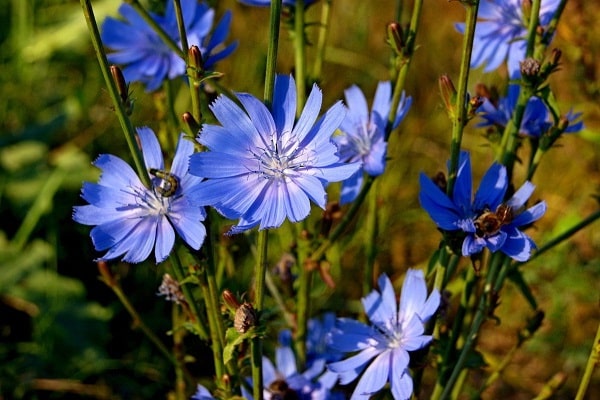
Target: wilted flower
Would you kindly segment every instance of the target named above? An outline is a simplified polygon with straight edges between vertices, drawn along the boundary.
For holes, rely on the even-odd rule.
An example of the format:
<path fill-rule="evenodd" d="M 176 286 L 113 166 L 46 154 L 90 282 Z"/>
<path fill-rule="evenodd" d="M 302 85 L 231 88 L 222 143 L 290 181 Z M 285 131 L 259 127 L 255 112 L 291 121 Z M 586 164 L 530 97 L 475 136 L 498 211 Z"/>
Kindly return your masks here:
<path fill-rule="evenodd" d="M 371 112 L 369 111 L 366 99 L 362 92 L 357 86 L 353 86 L 345 91 L 345 95 L 348 111 L 340 127 L 342 134 L 334 137 L 334 141 L 338 144 L 341 161 L 352 162 L 362 162 L 362 168 L 349 178 L 343 181 L 340 204 L 344 204 L 354 200 L 362 187 L 363 177 L 363 171 L 372 176 L 377 176 L 383 174 L 385 168 L 387 151 L 386 132 L 386 127 L 391 106 L 391 97 L 392 93 L 391 82 L 379 82 L 375 95 Z M 412 98 L 408 97 L 404 93 L 398 106 L 396 117 L 392 129 L 396 128 L 405 116 L 411 106 Z"/>
<path fill-rule="evenodd" d="M 324 209 L 326 205 L 325 187 L 328 183 L 346 179 L 361 167 L 358 163 L 349 164 L 341 163 L 331 136 L 345 116 L 344 106 L 339 102 L 330 108 L 325 115 L 315 122 L 320 110 L 322 94 L 318 87 L 313 87 L 301 116 L 295 124 L 296 102 L 295 84 L 292 77 L 277 75 L 272 110 L 268 109 L 261 101 L 248 94 L 241 93 L 237 96 L 243 108 L 225 96 L 220 96 L 210 107 L 222 126 L 205 125 L 198 141 L 211 151 L 194 154 L 190 160 L 190 173 L 208 178 L 199 185 L 192 195 L 200 205 L 212 205 L 224 216 L 231 219 L 240 218 L 238 224 L 231 229 L 230 233 L 238 233 L 259 225 L 260 229 L 279 227 L 287 217 L 292 222 L 301 221 L 309 215 L 311 200 Z"/>
<path fill-rule="evenodd" d="M 478 191 L 472 200 L 472 179 L 470 158 L 468 152 L 462 152 L 460 156 L 459 167 L 452 198 L 448 197 L 432 180 L 422 173 L 420 177 L 421 191 L 419 197 L 422 206 L 429 214 L 438 227 L 446 231 L 462 231 L 465 236 L 462 245 L 462 255 L 467 256 L 481 252 L 486 247 L 494 252 L 499 250 L 518 261 L 527 261 L 535 245 L 531 238 L 518 229 L 539 219 L 546 212 L 546 202 L 541 202 L 524 211 L 522 209 L 536 187 L 528 181 L 505 203 L 505 196 L 509 184 L 505 167 L 496 163 L 489 168 L 483 178 Z"/>
<path fill-rule="evenodd" d="M 523 0 L 481 0 L 479 4 L 478 15 L 479 20 L 476 26 L 471 64 L 474 68 L 485 65 L 484 71 L 489 72 L 496 69 L 508 59 L 508 69 L 510 77 L 517 77 L 520 73 L 520 62 L 525 59 L 526 51 L 527 24 L 523 14 Z M 541 5 L 539 22 L 542 27 L 547 26 L 552 18 L 561 0 L 542 0 Z M 455 25 L 459 32 L 464 33 L 465 23 L 459 23 Z"/>
<path fill-rule="evenodd" d="M 109 62 L 125 66 L 123 72 L 127 81 L 138 81 L 144 83 L 148 91 L 156 90 L 165 79 L 173 79 L 185 75 L 186 71 L 185 61 L 168 46 L 160 37 L 142 18 L 131 5 L 125 3 L 120 6 L 119 11 L 124 20 L 107 17 L 102 26 L 102 42 L 113 51 L 107 55 Z M 196 0 L 181 0 L 181 5 L 189 47 L 196 44 L 202 53 L 204 68 L 209 69 L 218 61 L 229 55 L 236 48 L 236 43 L 225 46 L 223 44 L 228 34 L 232 13 L 226 12 L 217 26 L 213 29 L 214 11 L 204 3 Z M 164 15 L 150 14 L 157 23 L 176 44 L 181 44 L 173 2 L 167 1 Z M 181 51 L 187 52 L 188 48 Z"/>
<path fill-rule="evenodd" d="M 144 186 L 132 168 L 124 160 L 112 155 L 100 155 L 94 163 L 103 172 L 98 183 L 84 183 L 82 190 L 82 197 L 91 204 L 74 207 L 73 220 L 85 225 L 95 225 L 90 234 L 97 251 L 110 250 L 98 260 L 114 259 L 124 254 L 123 261 L 137 263 L 145 260 L 154 247 L 156 263 L 164 261 L 173 248 L 176 231 L 188 245 L 197 250 L 203 243 L 206 233 L 205 229 L 201 222 L 205 217 L 204 209 L 189 202 L 189 190 L 202 180 L 187 173 L 188 158 L 194 152 L 194 144 L 181 136 L 176 151 L 170 171 L 166 173 L 160 145 L 154 133 L 150 128 L 145 127 L 137 129 L 146 168 L 155 175 L 152 181 L 153 187 L 148 188 Z"/>
<path fill-rule="evenodd" d="M 503 129 L 512 118 L 519 97 L 520 85 L 509 85 L 507 96 L 499 99 L 496 106 L 487 98 L 478 111 L 480 117 L 484 120 L 476 125 L 480 127 L 497 126 Z M 533 137 L 539 137 L 550 129 L 552 125 L 551 115 L 543 101 L 538 97 L 534 96 L 529 99 L 524 112 L 519 133 Z M 580 131 L 583 127 L 583 123 L 580 119 L 582 113 L 575 113 L 569 112 L 566 117 L 570 124 L 564 132 L 571 133 Z"/>
<path fill-rule="evenodd" d="M 422 271 L 409 269 L 404 281 L 399 303 L 398 304 L 391 280 L 385 275 L 381 275 L 378 281 L 379 291 L 375 290 L 362 299 L 363 307 L 371 325 L 367 325 L 356 320 L 343 318 L 339 318 L 330 338 L 330 346 L 338 351 L 347 352 L 358 352 L 347 359 L 327 365 L 329 369 L 339 374 L 341 383 L 346 384 L 355 380 L 362 373 L 351 398 L 356 399 L 369 399 L 389 381 L 394 399 L 400 400 L 409 399 L 413 391 L 413 383 L 408 369 L 410 357 L 409 352 L 421 349 L 432 341 L 432 336 L 424 334 L 424 325 L 434 314 L 439 306 L 440 294 L 436 289 L 428 296 L 426 283 Z"/>

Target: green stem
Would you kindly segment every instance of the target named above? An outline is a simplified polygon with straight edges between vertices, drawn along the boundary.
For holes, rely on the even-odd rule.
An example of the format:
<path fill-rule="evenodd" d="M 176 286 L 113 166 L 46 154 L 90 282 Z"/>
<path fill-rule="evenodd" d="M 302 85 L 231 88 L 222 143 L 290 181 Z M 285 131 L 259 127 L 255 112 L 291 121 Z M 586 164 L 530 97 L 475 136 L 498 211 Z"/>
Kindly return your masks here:
<path fill-rule="evenodd" d="M 438 397 L 443 400 L 449 398 L 458 379 L 463 369 L 471 350 L 475 345 L 477 340 L 479 331 L 486 318 L 490 306 L 489 302 L 492 296 L 494 283 L 498 275 L 501 262 L 492 262 L 486 278 L 484 289 L 479 301 L 475 315 L 468 334 L 465 339 L 465 343 L 456 362 L 453 366 L 453 369 L 449 379 L 445 384 L 443 390 Z M 502 264 L 505 268 L 510 261 L 510 258 L 506 258 Z"/>
<path fill-rule="evenodd" d="M 516 159 L 516 152 L 519 142 L 519 131 L 527 104 L 534 92 L 530 86 L 522 85 L 517 102 L 513 114 L 512 118 L 506 126 L 502 136 L 500 153 L 499 154 L 498 159 L 507 169 L 508 182 L 512 181 L 512 173 Z"/>
<path fill-rule="evenodd" d="M 282 6 L 282 0 L 275 0 L 271 2 L 270 18 L 269 25 L 270 39 L 268 47 L 267 56 L 265 81 L 264 92 L 264 101 L 268 108 L 271 108 L 272 104 L 276 69 L 279 38 L 280 19 Z"/>
<path fill-rule="evenodd" d="M 373 288 L 375 279 L 374 274 L 374 268 L 376 259 L 377 249 L 376 240 L 377 236 L 378 210 L 377 199 L 378 201 L 376 184 L 369 194 L 367 216 L 365 236 L 366 235 L 365 245 L 366 261 L 364 269 L 362 294 L 365 296 L 370 293 Z"/>
<path fill-rule="evenodd" d="M 397 113 L 408 72 L 414 53 L 416 45 L 416 37 L 421 18 L 423 4 L 423 0 L 415 0 L 413 7 L 410 24 L 409 26 L 407 42 L 400 60 L 393 91 L 390 111 L 388 118 L 385 135 L 385 140 L 388 140 L 392 132 L 394 123 L 396 119 Z"/>
<path fill-rule="evenodd" d="M 117 280 L 112 275 L 108 276 L 109 274 L 106 266 L 101 266 L 99 262 L 99 269 L 101 270 L 101 281 L 103 282 L 112 290 L 131 317 L 134 322 L 134 327 L 139 327 L 144 334 L 168 360 L 178 369 L 178 361 L 170 352 L 162 342 L 145 323 L 129 299 L 123 291 Z M 107 271 L 102 272 L 102 267 Z"/>
<path fill-rule="evenodd" d="M 192 316 L 195 320 L 194 323 L 195 327 L 198 331 L 200 337 L 205 339 L 209 337 L 209 334 L 202 322 L 201 315 L 198 309 L 197 302 L 189 286 L 184 281 L 186 277 L 186 273 L 184 271 L 180 260 L 175 249 L 170 253 L 169 260 L 171 263 L 172 271 L 175 278 L 179 283 L 190 308 Z"/>
<path fill-rule="evenodd" d="M 173 352 L 174 356 L 177 361 L 177 364 L 175 368 L 175 400 L 185 400 L 185 391 L 186 385 L 184 377 L 184 371 L 183 366 L 185 362 L 185 354 L 183 350 L 183 345 L 184 331 L 181 327 L 181 323 L 180 321 L 181 317 L 179 308 L 174 302 L 172 307 L 173 347 Z"/>
<path fill-rule="evenodd" d="M 255 277 L 254 290 L 255 296 L 254 307 L 260 319 L 264 301 L 264 294 L 267 265 L 268 235 L 268 230 L 265 229 L 258 232 L 258 237 L 257 241 L 258 253 L 257 262 L 255 268 Z M 253 384 L 253 398 L 261 400 L 263 397 L 262 348 L 262 338 L 256 335 L 251 342 L 251 364 Z"/>
<path fill-rule="evenodd" d="M 215 371 L 218 383 L 220 383 L 224 374 L 223 351 L 223 343 L 224 337 L 219 334 L 218 326 L 221 320 L 219 313 L 218 303 L 215 304 L 214 299 L 212 298 L 207 280 L 206 266 L 199 277 L 200 282 L 199 286 L 206 305 L 209 328 L 210 333 Z"/>
<path fill-rule="evenodd" d="M 545 47 L 549 45 L 557 29 L 558 23 L 565 8 L 568 0 L 561 0 L 558 6 L 555 11 L 551 20 L 542 39 L 542 43 Z"/>
<path fill-rule="evenodd" d="M 527 38 L 526 57 L 533 57 L 534 55 L 537 34 L 537 30 L 539 23 L 539 15 L 541 4 L 541 0 L 533 0 L 532 5 L 528 28 Z"/>
<path fill-rule="evenodd" d="M 454 114 L 451 144 L 451 151 L 448 180 L 447 185 L 447 194 L 452 198 L 454 185 L 457 176 L 459 160 L 463 131 L 467 121 L 466 107 L 467 99 L 467 91 L 472 51 L 478 12 L 479 0 L 474 0 L 470 2 L 463 2 L 466 8 L 466 15 L 465 28 L 462 46 L 462 53 L 458 86 L 456 97 L 456 105 Z"/>
<path fill-rule="evenodd" d="M 296 354 L 297 369 L 303 372 L 306 360 L 306 344 L 308 321 L 310 313 L 310 307 L 311 303 L 310 299 L 311 289 L 314 271 L 321 259 L 313 258 L 309 260 L 310 248 L 310 239 L 301 236 L 307 232 L 304 229 L 298 239 L 297 248 L 297 255 L 299 271 L 297 282 L 298 287 L 296 298 L 296 329 L 294 339 Z"/>
<path fill-rule="evenodd" d="M 598 364 L 600 360 L 600 324 L 598 324 L 597 330 L 589 357 L 576 395 L 575 400 L 583 400 L 584 396 L 587 391 L 593 372 L 595 368 Z"/>
<path fill-rule="evenodd" d="M 305 26 L 305 13 L 304 0 L 296 0 L 295 4 L 294 23 L 294 52 L 295 64 L 294 62 L 297 97 L 297 115 L 300 115 L 306 101 L 306 49 Z"/>
<path fill-rule="evenodd" d="M 142 7 L 138 0 L 126 0 L 144 20 L 158 35 L 165 44 L 182 59 L 186 61 L 186 54 L 179 46 L 169 35 L 152 17 L 146 9 Z"/>
<path fill-rule="evenodd" d="M 183 59 L 187 62 L 187 56 L 186 52 L 187 52 L 189 48 L 185 26 L 184 18 L 181 5 L 180 0 L 173 0 L 174 8 L 175 13 L 178 27 L 179 35 L 182 44 L 181 47 L 182 47 Z"/>
<path fill-rule="evenodd" d="M 316 54 L 313 69 L 313 77 L 317 82 L 320 78 L 322 73 L 322 67 L 325 57 L 326 42 L 328 38 L 331 15 L 331 4 L 332 0 L 326 0 L 322 2 L 320 25 L 320 28 L 316 48 Z"/>
<path fill-rule="evenodd" d="M 138 174 L 142 182 L 146 187 L 150 188 L 151 184 L 140 149 L 137 144 L 135 130 L 129 119 L 115 83 L 112 77 L 103 47 L 102 47 L 100 35 L 91 4 L 91 0 L 80 0 L 91 37 L 92 43 L 97 56 L 101 71 L 103 76 L 112 102 L 116 113 L 125 136 L 126 141 L 134 162 Z"/>
<path fill-rule="evenodd" d="M 267 270 L 265 282 L 271 296 L 275 302 L 280 311 L 288 326 L 293 327 L 295 324 L 293 313 L 289 311 L 281 294 L 270 273 Z"/>
<path fill-rule="evenodd" d="M 527 261 L 520 263 L 516 263 L 512 266 L 515 267 L 530 262 L 543 254 L 555 246 L 566 240 L 582 229 L 599 219 L 600 219 L 600 209 L 586 217 L 586 218 L 567 230 L 556 237 L 552 239 L 539 248 Z"/>

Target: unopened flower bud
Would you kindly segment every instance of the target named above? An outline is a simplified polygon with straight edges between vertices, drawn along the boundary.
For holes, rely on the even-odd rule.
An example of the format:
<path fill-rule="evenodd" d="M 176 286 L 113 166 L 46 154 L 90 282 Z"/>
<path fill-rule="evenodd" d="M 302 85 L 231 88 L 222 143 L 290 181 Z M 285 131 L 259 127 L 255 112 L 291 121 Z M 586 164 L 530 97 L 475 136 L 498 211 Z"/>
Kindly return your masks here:
<path fill-rule="evenodd" d="M 162 282 L 159 289 L 158 295 L 165 295 L 166 300 L 175 302 L 176 304 L 180 304 L 185 302 L 185 298 L 179 283 L 168 274 L 164 274 Z"/>
<path fill-rule="evenodd" d="M 129 86 L 126 82 L 121 70 L 118 66 L 112 65 L 110 67 L 110 71 L 123 105 L 125 109 L 126 115 L 131 115 L 133 108 L 133 103 L 129 96 Z"/>
<path fill-rule="evenodd" d="M 455 115 L 455 105 L 457 93 L 452 81 L 448 75 L 444 74 L 440 76 L 439 81 L 438 80 L 441 96 L 448 114 L 451 119 L 453 119 Z"/>
<path fill-rule="evenodd" d="M 237 310 L 241 305 L 237 298 L 231 291 L 226 289 L 222 292 L 222 297 L 227 307 L 232 310 Z"/>
<path fill-rule="evenodd" d="M 252 327 L 256 326 L 257 320 L 257 315 L 255 310 L 252 304 L 245 302 L 238 307 L 235 314 L 234 321 L 234 328 L 240 333 L 245 333 Z"/>
<path fill-rule="evenodd" d="M 191 84 L 195 87 L 199 87 L 204 74 L 204 64 L 201 52 L 198 46 L 192 45 L 188 52 L 188 64 L 187 68 L 190 79 Z"/>
<path fill-rule="evenodd" d="M 181 116 L 187 131 L 193 136 L 194 136 L 198 133 L 200 129 L 200 125 L 193 116 L 190 112 L 186 112 Z"/>
<path fill-rule="evenodd" d="M 192 45 L 189 50 L 188 53 L 188 61 L 190 66 L 199 72 L 200 72 L 204 70 L 204 62 L 203 60 L 201 51 L 199 47 L 195 45 Z"/>
<path fill-rule="evenodd" d="M 553 48 L 551 55 L 550 61 L 553 65 L 557 66 L 559 63 L 562 56 L 562 52 L 561 50 L 557 48 Z"/>
<path fill-rule="evenodd" d="M 569 125 L 569 119 L 565 116 L 561 116 L 559 119 L 557 126 L 558 130 L 561 132 L 565 132 Z"/>
<path fill-rule="evenodd" d="M 393 23 L 388 24 L 387 29 L 388 43 L 392 48 L 397 55 L 401 55 L 405 46 L 404 34 L 402 28 L 399 23 L 395 22 L 391 22 Z"/>

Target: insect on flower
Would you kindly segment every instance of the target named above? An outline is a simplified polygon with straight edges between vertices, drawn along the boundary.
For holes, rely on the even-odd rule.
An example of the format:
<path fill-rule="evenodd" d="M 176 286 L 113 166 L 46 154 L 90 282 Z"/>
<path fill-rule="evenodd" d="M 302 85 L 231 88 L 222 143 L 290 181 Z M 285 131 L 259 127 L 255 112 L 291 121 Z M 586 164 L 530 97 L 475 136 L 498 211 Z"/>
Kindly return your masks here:
<path fill-rule="evenodd" d="M 501 204 L 497 207 L 495 212 L 487 209 L 478 217 L 473 221 L 476 229 L 476 235 L 479 237 L 488 237 L 497 233 L 505 225 L 509 224 L 513 219 L 514 214 L 512 208 L 506 204 Z"/>
<path fill-rule="evenodd" d="M 168 172 L 154 168 L 150 168 L 149 173 L 157 178 L 158 178 L 157 182 L 154 186 L 156 192 L 164 197 L 168 197 L 173 196 L 176 192 L 179 186 L 179 181 L 177 177 L 169 172 Z"/>

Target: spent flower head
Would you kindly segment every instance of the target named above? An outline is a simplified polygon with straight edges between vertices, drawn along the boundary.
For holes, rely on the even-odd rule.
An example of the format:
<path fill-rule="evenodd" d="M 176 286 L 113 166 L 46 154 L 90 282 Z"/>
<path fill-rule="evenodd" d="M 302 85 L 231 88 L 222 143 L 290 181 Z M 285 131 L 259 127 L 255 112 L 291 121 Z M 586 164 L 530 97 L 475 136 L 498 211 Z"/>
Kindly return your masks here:
<path fill-rule="evenodd" d="M 172 250 L 176 231 L 189 246 L 197 250 L 203 243 L 206 233 L 202 221 L 206 218 L 204 209 L 190 202 L 189 191 L 200 182 L 200 178 L 188 174 L 188 159 L 194 150 L 194 144 L 180 136 L 176 151 L 170 171 L 165 171 L 164 161 L 159 143 L 151 128 L 143 127 L 137 129 L 139 139 L 146 168 L 154 175 L 151 189 L 144 186 L 135 172 L 124 160 L 112 155 L 100 155 L 93 164 L 101 169 L 102 173 L 98 183 L 84 183 L 81 196 L 90 204 L 74 207 L 73 220 L 85 225 L 95 225 L 90 234 L 97 251 L 109 250 L 100 260 L 107 260 L 117 258 L 124 254 L 123 261 L 135 263 L 143 262 L 154 248 L 156 263 L 164 261 Z"/>
<path fill-rule="evenodd" d="M 367 399 L 380 390 L 389 382 L 394 399 L 398 400 L 409 399 L 413 391 L 413 383 L 408 369 L 410 358 L 409 352 L 423 348 L 431 342 L 432 336 L 424 334 L 424 325 L 436 312 L 440 302 L 440 293 L 434 289 L 428 297 L 426 282 L 422 271 L 408 269 L 398 303 L 391 280 L 384 274 L 378 279 L 379 291 L 375 290 L 362 299 L 364 310 L 371 324 L 367 325 L 354 319 L 340 318 L 330 336 L 330 345 L 333 349 L 347 353 L 356 353 L 343 360 L 328 364 L 329 369 L 339 374 L 341 384 L 348 384 L 361 376 L 352 395 L 351 399 Z"/>
<path fill-rule="evenodd" d="M 342 186 L 340 204 L 352 202 L 357 196 L 362 186 L 364 172 L 371 176 L 380 176 L 385 169 L 387 151 L 386 132 L 386 127 L 391 106 L 392 87 L 390 81 L 379 83 L 376 90 L 371 112 L 369 112 L 367 101 L 362 91 L 355 85 L 344 91 L 348 109 L 348 113 L 339 128 L 343 134 L 333 137 L 338 146 L 341 160 L 347 162 L 362 162 L 362 168 L 349 178 L 343 181 Z M 392 129 L 396 128 L 407 114 L 413 99 L 402 94 Z"/>
<path fill-rule="evenodd" d="M 473 67 L 485 66 L 484 71 L 489 72 L 495 70 L 507 60 L 509 76 L 513 78 L 520 76 L 520 62 L 525 59 L 526 51 L 527 23 L 523 13 L 523 0 L 481 0 L 479 4 L 478 15 L 479 20 L 476 26 L 471 63 Z M 542 0 L 541 5 L 539 22 L 542 27 L 546 27 L 552 18 L 561 0 Z M 456 27 L 459 32 L 464 33 L 465 23 L 457 23 Z"/>
<path fill-rule="evenodd" d="M 190 160 L 190 173 L 206 178 L 192 194 L 200 205 L 212 205 L 223 215 L 230 219 L 240 219 L 229 233 L 238 233 L 259 225 L 260 229 L 279 227 L 287 217 L 292 222 L 301 221 L 309 215 L 311 200 L 325 210 L 326 196 L 325 186 L 329 183 L 346 179 L 360 168 L 360 163 L 341 163 L 337 152 L 337 148 L 330 137 L 346 115 L 344 107 L 339 101 L 317 120 L 323 98 L 320 89 L 314 85 L 300 118 L 295 122 L 296 104 L 296 93 L 294 79 L 289 76 L 276 76 L 273 104 L 271 111 L 256 97 L 243 93 L 236 94 L 242 108 L 226 96 L 221 96 L 211 105 L 211 109 L 222 126 L 204 125 L 198 141 L 210 151 L 193 154 Z"/>
<path fill-rule="evenodd" d="M 107 17 L 102 26 L 102 42 L 113 51 L 107 55 L 109 62 L 124 66 L 123 73 L 127 81 L 137 81 L 145 84 L 147 91 L 157 90 L 165 79 L 174 79 L 185 75 L 186 71 L 185 61 L 164 42 L 157 33 L 136 11 L 130 4 L 123 3 L 118 10 L 123 19 Z M 231 12 L 226 12 L 219 23 L 213 28 L 215 11 L 204 3 L 196 0 L 181 0 L 181 4 L 188 44 L 198 46 L 202 54 L 204 69 L 209 69 L 218 61 L 228 56 L 236 48 L 236 43 L 224 45 L 231 21 Z M 150 13 L 154 20 L 177 45 L 181 47 L 181 41 L 173 1 L 167 1 L 164 15 Z M 181 49 L 185 53 L 189 49 Z"/>
<path fill-rule="evenodd" d="M 509 184 L 505 166 L 496 163 L 491 166 L 485 174 L 473 199 L 472 196 L 472 178 L 470 156 L 466 151 L 460 154 L 459 167 L 452 198 L 448 197 L 444 191 L 422 172 L 420 179 L 421 190 L 419 197 L 422 206 L 440 229 L 449 232 L 460 232 L 463 236 L 461 252 L 465 256 L 480 253 L 486 246 L 491 252 L 501 251 L 517 261 L 527 261 L 535 245 L 531 238 L 518 228 L 537 221 L 546 212 L 546 203 L 542 201 L 523 211 L 526 202 L 532 194 L 535 186 L 528 181 L 505 202 L 505 197 Z"/>

